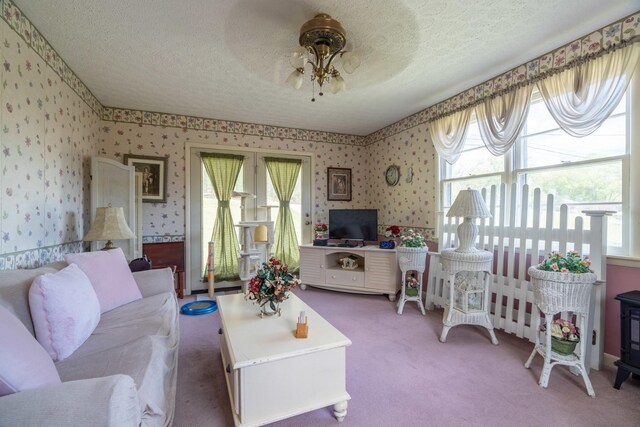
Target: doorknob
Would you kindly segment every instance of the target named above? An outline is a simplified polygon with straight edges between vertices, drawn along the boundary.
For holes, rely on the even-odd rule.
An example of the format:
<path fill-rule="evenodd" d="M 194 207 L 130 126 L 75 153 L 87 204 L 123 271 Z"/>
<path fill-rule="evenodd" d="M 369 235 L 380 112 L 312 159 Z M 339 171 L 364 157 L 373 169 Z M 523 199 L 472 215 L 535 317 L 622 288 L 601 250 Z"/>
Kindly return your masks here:
<path fill-rule="evenodd" d="M 309 225 L 312 223 L 309 221 L 305 221 L 305 225 Z"/>

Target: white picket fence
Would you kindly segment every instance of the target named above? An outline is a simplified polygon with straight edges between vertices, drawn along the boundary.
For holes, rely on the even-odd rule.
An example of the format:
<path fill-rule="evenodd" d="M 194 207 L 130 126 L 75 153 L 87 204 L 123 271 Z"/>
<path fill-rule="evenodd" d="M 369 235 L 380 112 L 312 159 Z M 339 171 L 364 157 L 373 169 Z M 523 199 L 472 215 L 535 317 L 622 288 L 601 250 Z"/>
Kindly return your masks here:
<path fill-rule="evenodd" d="M 535 189 L 531 200 L 528 185 L 518 188 L 516 184 L 512 185 L 508 195 L 506 185 L 502 183 L 501 187 L 492 186 L 489 193 L 483 188 L 482 193 L 493 218 L 478 220 L 479 234 L 476 247 L 493 252 L 495 269 L 491 289 L 494 299 L 490 314 L 494 327 L 535 342 L 535 332 L 531 326 L 530 315 L 534 301 L 532 289 L 526 273 L 530 264 L 536 264 L 552 250 L 566 251 L 573 250 L 588 256 L 592 262 L 592 268 L 599 278 L 593 289 L 588 330 L 594 334 L 582 333 L 583 339 L 590 339 L 593 345 L 587 346 L 586 363 L 596 370 L 602 368 L 604 321 L 604 303 L 606 271 L 606 216 L 610 211 L 582 211 L 590 219 L 589 228 L 585 228 L 583 217 L 577 216 L 571 228 L 569 223 L 567 205 L 560 205 L 560 214 L 554 213 L 554 195 L 546 195 L 546 212 L 541 202 L 541 189 Z M 446 303 L 448 292 L 438 253 L 431 253 L 426 298 L 426 307 L 431 309 L 435 306 L 443 307 Z M 457 247 L 456 229 L 460 219 L 445 218 L 444 212 L 439 215 L 439 248 Z"/>

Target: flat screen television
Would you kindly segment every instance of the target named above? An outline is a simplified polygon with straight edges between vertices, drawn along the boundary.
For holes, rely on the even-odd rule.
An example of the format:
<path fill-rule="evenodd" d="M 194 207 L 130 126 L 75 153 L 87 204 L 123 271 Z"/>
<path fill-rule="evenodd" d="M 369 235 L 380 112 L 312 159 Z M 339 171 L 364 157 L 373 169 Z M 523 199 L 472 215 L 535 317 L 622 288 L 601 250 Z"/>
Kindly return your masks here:
<path fill-rule="evenodd" d="M 377 209 L 329 209 L 329 238 L 333 239 L 371 241 L 377 241 L 378 237 L 377 232 L 377 218 L 378 214 Z"/>

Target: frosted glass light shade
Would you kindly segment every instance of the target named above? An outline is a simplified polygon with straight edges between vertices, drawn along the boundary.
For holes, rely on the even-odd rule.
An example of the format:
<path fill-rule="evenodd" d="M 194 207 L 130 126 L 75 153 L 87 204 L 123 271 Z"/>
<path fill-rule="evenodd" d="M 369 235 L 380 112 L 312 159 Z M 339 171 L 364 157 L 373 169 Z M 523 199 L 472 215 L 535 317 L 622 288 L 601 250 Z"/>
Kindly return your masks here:
<path fill-rule="evenodd" d="M 451 217 L 478 218 L 490 218 L 491 214 L 481 194 L 478 190 L 469 189 L 465 190 L 461 190 L 457 196 L 454 202 L 451 206 L 446 216 Z"/>
<path fill-rule="evenodd" d="M 288 83 L 295 89 L 298 90 L 302 86 L 303 80 L 303 74 L 296 69 L 289 76 L 286 81 Z"/>
<path fill-rule="evenodd" d="M 130 239 L 136 237 L 127 224 L 124 215 L 123 207 L 98 207 L 96 211 L 95 219 L 91 228 L 84 238 L 85 241 L 108 241 L 103 249 L 110 249 L 114 247 L 112 241 L 113 240 Z"/>
<path fill-rule="evenodd" d="M 360 58 L 353 52 L 346 52 L 341 55 L 342 65 L 345 71 L 349 74 L 353 73 L 356 69 L 360 66 L 361 62 Z"/>
<path fill-rule="evenodd" d="M 332 77 L 331 84 L 331 91 L 334 95 L 335 94 L 343 90 L 345 90 L 346 86 L 344 79 L 339 75 L 334 76 L 336 77 Z"/>
<path fill-rule="evenodd" d="M 290 64 L 295 68 L 302 68 L 308 63 L 309 53 L 305 47 L 301 46 L 292 51 L 290 58 Z"/>

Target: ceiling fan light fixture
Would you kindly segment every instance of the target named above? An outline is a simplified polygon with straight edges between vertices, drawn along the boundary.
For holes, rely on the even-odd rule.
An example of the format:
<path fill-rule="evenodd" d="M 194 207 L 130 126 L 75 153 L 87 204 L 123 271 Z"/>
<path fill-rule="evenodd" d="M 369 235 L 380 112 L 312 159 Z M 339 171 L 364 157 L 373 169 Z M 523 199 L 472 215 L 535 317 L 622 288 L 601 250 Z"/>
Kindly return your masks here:
<path fill-rule="evenodd" d="M 307 64 L 311 65 L 310 80 L 320 86 L 320 95 L 322 95 L 322 87 L 325 82 L 331 82 L 331 92 L 335 94 L 346 89 L 346 83 L 334 65 L 334 59 L 339 58 L 345 71 L 351 75 L 360 64 L 360 58 L 352 52 L 343 51 L 347 42 L 346 32 L 340 23 L 327 14 L 321 13 L 303 24 L 300 30 L 299 42 L 300 46 L 291 53 L 290 63 L 296 70 L 286 79 L 296 90 L 302 86 L 304 69 Z"/>
<path fill-rule="evenodd" d="M 333 76 L 331 80 L 331 91 L 334 95 L 335 94 L 346 89 L 346 84 L 343 78 L 338 74 L 334 76 Z"/>
<path fill-rule="evenodd" d="M 303 72 L 299 71 L 304 69 L 303 68 L 296 68 L 289 76 L 286 81 L 288 83 L 295 89 L 298 90 L 302 86 L 303 80 Z"/>

